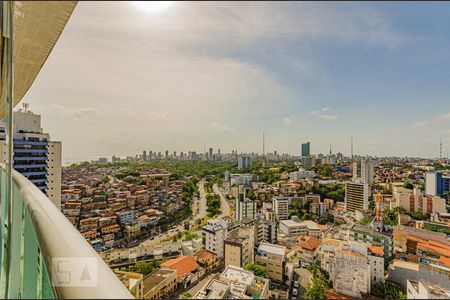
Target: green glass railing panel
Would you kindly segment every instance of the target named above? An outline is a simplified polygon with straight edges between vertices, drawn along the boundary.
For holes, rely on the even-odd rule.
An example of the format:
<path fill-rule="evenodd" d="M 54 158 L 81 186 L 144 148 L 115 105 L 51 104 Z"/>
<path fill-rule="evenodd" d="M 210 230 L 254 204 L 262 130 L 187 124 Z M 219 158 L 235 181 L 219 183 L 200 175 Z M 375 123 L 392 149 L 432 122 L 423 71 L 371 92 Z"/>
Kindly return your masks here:
<path fill-rule="evenodd" d="M 25 209 L 24 213 L 25 217 L 24 224 L 25 224 L 24 231 L 24 243 L 23 251 L 24 249 L 23 266 L 23 274 L 25 274 L 23 281 L 23 297 L 28 299 L 32 299 L 37 298 L 38 294 L 38 277 L 41 269 L 39 261 L 39 247 L 35 232 L 28 212 Z"/>
<path fill-rule="evenodd" d="M 51 279 L 50 277 L 46 266 L 44 262 L 42 265 L 42 289 L 41 298 L 44 299 L 55 299 L 57 298 L 52 285 L 51 283 Z"/>

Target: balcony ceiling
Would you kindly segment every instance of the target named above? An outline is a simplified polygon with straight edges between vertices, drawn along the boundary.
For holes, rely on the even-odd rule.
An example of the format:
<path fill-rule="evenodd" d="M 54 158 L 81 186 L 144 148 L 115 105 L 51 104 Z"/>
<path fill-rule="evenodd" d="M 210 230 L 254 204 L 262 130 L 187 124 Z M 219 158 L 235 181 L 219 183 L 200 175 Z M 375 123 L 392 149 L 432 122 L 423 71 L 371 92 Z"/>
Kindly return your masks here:
<path fill-rule="evenodd" d="M 44 64 L 60 36 L 78 1 L 15 1 L 14 10 L 14 105 L 17 105 L 34 82 Z M 6 81 L 4 77 L 4 66 L 0 65 L 1 75 L 1 87 L 0 117 L 3 117 L 5 113 L 5 102 L 3 94 L 6 90 Z M 0 38 L 0 55 L 5 55 L 5 50 L 4 40 Z M 0 63 L 1 64 L 6 60 L 2 59 Z"/>

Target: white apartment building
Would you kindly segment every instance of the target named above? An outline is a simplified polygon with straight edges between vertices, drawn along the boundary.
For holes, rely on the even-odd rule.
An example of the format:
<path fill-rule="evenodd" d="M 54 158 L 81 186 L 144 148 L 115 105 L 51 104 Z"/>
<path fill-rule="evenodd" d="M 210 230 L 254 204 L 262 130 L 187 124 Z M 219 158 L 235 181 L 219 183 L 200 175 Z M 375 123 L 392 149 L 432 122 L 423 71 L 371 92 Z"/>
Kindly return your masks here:
<path fill-rule="evenodd" d="M 372 185 L 374 181 L 374 164 L 371 158 L 367 158 L 363 158 L 360 163 L 356 162 L 354 162 L 352 166 L 353 172 L 353 181 L 356 182 L 366 183 Z"/>
<path fill-rule="evenodd" d="M 322 268 L 329 272 L 330 278 L 333 282 L 334 288 L 337 292 L 359 298 L 364 294 L 370 293 L 372 287 L 379 282 L 384 282 L 384 253 L 383 248 L 374 246 L 368 246 L 364 243 L 355 242 L 324 238 L 322 241 L 319 252 Z"/>
<path fill-rule="evenodd" d="M 13 137 L 13 165 L 14 169 L 26 177 L 40 189 L 59 208 L 61 208 L 61 161 L 62 149 L 61 142 L 51 141 L 49 134 L 43 132 L 41 125 L 41 116 L 33 113 L 26 109 L 14 112 Z M 0 122 L 0 162 L 5 163 L 7 158 L 5 135 L 5 123 L 2 119 Z"/>
<path fill-rule="evenodd" d="M 317 175 L 315 172 L 311 171 L 307 171 L 302 168 L 301 168 L 297 171 L 296 171 L 289 173 L 289 180 L 292 182 L 297 182 L 304 179 L 311 179 L 316 177 Z"/>
<path fill-rule="evenodd" d="M 289 198 L 287 197 L 283 197 L 275 196 L 277 197 L 273 197 L 273 209 L 275 213 L 277 220 L 278 221 L 283 220 L 287 220 L 289 217 Z"/>
<path fill-rule="evenodd" d="M 206 226 L 203 227 L 202 230 L 203 246 L 204 244 L 205 249 L 216 254 L 220 258 L 224 257 L 223 247 L 224 241 L 227 235 L 228 231 L 227 232 L 228 225 L 225 220 L 217 219 L 209 220 Z"/>
<path fill-rule="evenodd" d="M 288 236 L 308 236 L 321 237 L 321 230 L 317 223 L 310 220 L 306 220 L 302 222 L 295 220 L 289 219 L 291 220 L 283 220 L 279 222 L 279 227 L 282 232 Z"/>
<path fill-rule="evenodd" d="M 240 221 L 241 220 L 245 218 L 250 219 L 256 219 L 257 215 L 257 205 L 256 201 L 254 201 L 247 199 L 243 200 L 242 197 L 238 197 L 240 196 L 239 194 L 236 198 L 235 215 L 236 219 Z"/>

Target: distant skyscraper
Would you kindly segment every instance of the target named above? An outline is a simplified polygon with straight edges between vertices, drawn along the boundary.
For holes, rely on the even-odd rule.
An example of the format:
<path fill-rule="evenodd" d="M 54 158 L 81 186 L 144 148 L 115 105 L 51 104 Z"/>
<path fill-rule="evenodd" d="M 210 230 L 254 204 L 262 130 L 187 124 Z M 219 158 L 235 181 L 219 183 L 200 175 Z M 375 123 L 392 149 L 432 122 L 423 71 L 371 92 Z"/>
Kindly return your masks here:
<path fill-rule="evenodd" d="M 169 157 L 169 152 L 167 149 L 165 152 L 165 159 L 168 159 Z"/>
<path fill-rule="evenodd" d="M 251 166 L 251 160 L 250 156 L 244 155 L 242 155 L 238 157 L 238 169 L 240 169 L 247 168 Z"/>
<path fill-rule="evenodd" d="M 301 156 L 305 157 L 310 155 L 310 142 L 306 142 L 308 143 L 303 143 L 301 146 Z"/>
<path fill-rule="evenodd" d="M 147 161 L 147 154 L 145 150 L 144 149 L 142 156 L 143 161 Z"/>
<path fill-rule="evenodd" d="M 209 148 L 208 157 L 208 159 L 212 161 L 213 159 L 213 148 Z"/>
<path fill-rule="evenodd" d="M 61 142 L 50 141 L 50 135 L 42 131 L 41 124 L 41 116 L 33 113 L 25 108 L 24 111 L 20 111 L 14 112 L 13 153 L 13 168 L 26 177 L 40 189 L 59 209 L 61 205 Z M 4 121 L 0 121 L 0 137 L 0 162 L 6 162 L 6 146 L 4 129 L 6 125 Z"/>

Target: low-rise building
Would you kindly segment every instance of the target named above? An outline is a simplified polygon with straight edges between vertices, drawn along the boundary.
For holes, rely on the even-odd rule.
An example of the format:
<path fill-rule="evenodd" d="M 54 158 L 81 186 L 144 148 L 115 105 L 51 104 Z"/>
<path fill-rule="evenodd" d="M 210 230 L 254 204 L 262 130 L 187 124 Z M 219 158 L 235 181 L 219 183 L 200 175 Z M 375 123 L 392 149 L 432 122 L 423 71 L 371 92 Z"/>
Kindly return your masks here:
<path fill-rule="evenodd" d="M 177 271 L 170 269 L 158 269 L 148 275 L 144 278 L 143 291 L 143 299 L 161 299 L 166 297 L 176 290 L 177 284 Z"/>
<path fill-rule="evenodd" d="M 296 249 L 297 257 L 299 257 L 301 261 L 311 263 L 315 262 L 318 256 L 319 252 L 320 240 L 312 236 L 302 236 L 297 240 Z"/>
<path fill-rule="evenodd" d="M 302 221 L 303 222 L 296 220 L 292 219 L 290 220 L 283 220 L 279 222 L 279 226 L 281 231 L 288 236 L 292 236 L 305 235 L 319 237 L 321 234 L 321 229 L 318 224 L 312 221 L 308 220 Z"/>
<path fill-rule="evenodd" d="M 279 283 L 283 283 L 283 276 L 285 272 L 286 254 L 286 247 L 278 245 L 266 243 L 261 243 L 258 248 L 255 259 L 255 263 L 262 266 L 267 272 L 270 279 L 274 281 Z"/>
<path fill-rule="evenodd" d="M 184 283 L 185 285 L 195 281 L 204 274 L 204 269 L 200 267 L 196 261 L 192 257 L 188 256 L 180 256 L 174 259 L 170 259 L 160 265 L 160 269 L 169 269 L 177 271 L 177 278 L 178 282 Z"/>
<path fill-rule="evenodd" d="M 209 272 L 213 270 L 219 266 L 220 262 L 217 255 L 216 254 L 205 249 L 200 249 L 195 253 L 193 257 L 197 262 L 199 265 L 205 268 L 207 272 Z"/>
<path fill-rule="evenodd" d="M 450 299 L 450 290 L 441 287 L 428 281 L 416 281 L 407 279 L 407 299 Z"/>
<path fill-rule="evenodd" d="M 252 272 L 248 271 L 233 265 L 228 265 L 221 275 L 217 274 L 205 283 L 202 287 L 193 297 L 193 299 L 265 299 L 269 297 L 268 290 L 269 292 L 269 280 L 267 279 L 255 276 Z"/>
<path fill-rule="evenodd" d="M 121 281 L 134 297 L 136 299 L 143 299 L 143 275 L 139 273 L 132 272 L 118 271 L 114 271 L 115 273 Z"/>

